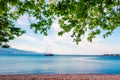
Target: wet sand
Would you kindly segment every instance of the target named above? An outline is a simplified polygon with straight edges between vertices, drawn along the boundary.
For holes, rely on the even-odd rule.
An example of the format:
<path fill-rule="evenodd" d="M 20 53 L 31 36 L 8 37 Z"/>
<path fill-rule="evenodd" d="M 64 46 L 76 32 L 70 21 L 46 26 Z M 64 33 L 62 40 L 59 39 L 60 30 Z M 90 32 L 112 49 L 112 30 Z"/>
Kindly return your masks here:
<path fill-rule="evenodd" d="M 37 75 L 33 74 L 34 75 L 30 74 L 15 74 L 17 75 L 13 74 L 15 75 L 0 75 L 0 80 L 120 80 L 120 75 L 110 75 L 96 74 L 35 74 Z"/>

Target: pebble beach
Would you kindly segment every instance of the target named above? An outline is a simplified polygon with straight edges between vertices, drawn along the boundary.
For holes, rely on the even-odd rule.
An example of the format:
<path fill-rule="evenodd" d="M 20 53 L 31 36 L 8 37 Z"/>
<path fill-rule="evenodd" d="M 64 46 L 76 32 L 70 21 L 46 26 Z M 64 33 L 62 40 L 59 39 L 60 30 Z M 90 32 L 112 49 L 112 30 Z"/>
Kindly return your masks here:
<path fill-rule="evenodd" d="M 13 75 L 0 75 L 0 80 L 120 80 L 120 75 L 108 75 L 104 74 L 106 75 L 102 74 L 13 74 L 15 75 L 11 74 Z"/>

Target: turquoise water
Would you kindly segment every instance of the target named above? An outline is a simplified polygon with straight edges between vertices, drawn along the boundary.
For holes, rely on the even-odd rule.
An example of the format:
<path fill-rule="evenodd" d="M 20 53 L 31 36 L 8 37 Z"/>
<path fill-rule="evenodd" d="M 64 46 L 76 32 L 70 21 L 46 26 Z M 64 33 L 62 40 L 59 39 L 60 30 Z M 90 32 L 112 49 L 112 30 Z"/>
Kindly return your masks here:
<path fill-rule="evenodd" d="M 98 74 L 120 74 L 120 57 L 110 56 L 51 56 L 33 55 L 0 55 L 0 74 L 79 74 Z"/>

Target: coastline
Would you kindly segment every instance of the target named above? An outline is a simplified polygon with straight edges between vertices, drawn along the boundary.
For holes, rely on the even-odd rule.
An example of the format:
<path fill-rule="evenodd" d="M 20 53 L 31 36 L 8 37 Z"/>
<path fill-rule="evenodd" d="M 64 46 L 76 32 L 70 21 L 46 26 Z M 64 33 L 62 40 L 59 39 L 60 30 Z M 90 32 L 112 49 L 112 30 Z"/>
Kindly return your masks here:
<path fill-rule="evenodd" d="M 0 74 L 0 80 L 120 80 L 120 74 L 5 74 L 7 75 L 3 74 Z"/>

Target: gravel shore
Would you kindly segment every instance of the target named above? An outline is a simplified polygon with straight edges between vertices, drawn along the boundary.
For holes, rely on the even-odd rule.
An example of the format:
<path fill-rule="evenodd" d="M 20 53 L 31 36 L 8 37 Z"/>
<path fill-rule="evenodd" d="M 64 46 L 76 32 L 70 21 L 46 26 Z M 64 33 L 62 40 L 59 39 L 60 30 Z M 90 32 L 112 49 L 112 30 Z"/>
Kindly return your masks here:
<path fill-rule="evenodd" d="M 16 74 L 12 75 L 0 75 L 0 80 L 120 80 L 120 75 L 111 75 L 97 74 L 32 74 L 34 75 L 30 74 Z"/>

